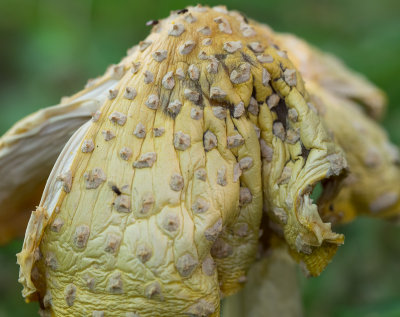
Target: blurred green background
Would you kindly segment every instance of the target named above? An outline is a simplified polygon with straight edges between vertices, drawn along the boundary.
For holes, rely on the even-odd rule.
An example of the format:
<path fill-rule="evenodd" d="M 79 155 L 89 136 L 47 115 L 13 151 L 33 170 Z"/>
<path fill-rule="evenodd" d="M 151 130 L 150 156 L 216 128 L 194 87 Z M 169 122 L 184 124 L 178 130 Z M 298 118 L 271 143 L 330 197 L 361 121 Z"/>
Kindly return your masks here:
<path fill-rule="evenodd" d="M 197 3 L 179 0 L 158 1 L 82 0 L 0 0 L 0 133 L 5 132 L 15 121 L 40 108 L 58 103 L 62 96 L 72 94 L 83 87 L 87 79 L 102 74 L 108 65 L 119 61 L 125 54 L 126 50 L 145 37 L 150 29 L 144 25 L 146 21 L 167 16 L 171 10 Z M 389 107 L 384 123 L 394 144 L 400 145 L 400 37 L 400 0 L 367 1 L 363 0 L 294 0 L 288 1 L 262 0 L 231 0 L 227 1 L 202 1 L 205 5 L 227 4 L 228 8 L 240 10 L 250 17 L 268 24 L 276 30 L 290 32 L 304 38 L 322 49 L 333 53 L 340 57 L 352 68 L 362 73 L 388 93 Z M 336 229 L 346 234 L 346 242 L 321 277 L 307 280 L 300 276 L 306 316 L 365 317 L 400 317 L 400 227 L 381 221 L 360 218 L 356 222 Z M 21 287 L 17 282 L 18 271 L 15 255 L 21 248 L 22 239 L 0 248 L 0 317 L 35 316 L 38 308 L 35 304 L 26 305 L 20 295 Z"/>

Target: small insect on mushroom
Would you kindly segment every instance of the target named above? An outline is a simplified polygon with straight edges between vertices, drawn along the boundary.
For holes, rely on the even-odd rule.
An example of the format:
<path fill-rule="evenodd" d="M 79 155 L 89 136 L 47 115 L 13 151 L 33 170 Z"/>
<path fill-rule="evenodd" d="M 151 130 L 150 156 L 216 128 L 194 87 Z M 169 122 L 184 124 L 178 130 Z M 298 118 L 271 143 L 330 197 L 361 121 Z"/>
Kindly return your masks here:
<path fill-rule="evenodd" d="M 116 185 L 112 185 L 111 187 L 112 191 L 118 195 L 118 196 L 122 194 L 120 190 Z"/>
<path fill-rule="evenodd" d="M 181 9 L 175 12 L 179 15 L 182 14 L 183 14 L 189 11 L 186 7 L 185 9 Z"/>
<path fill-rule="evenodd" d="M 150 20 L 146 22 L 146 26 L 153 26 L 158 24 L 160 22 L 157 20 Z"/>
<path fill-rule="evenodd" d="M 343 235 L 335 233 L 326 219 L 340 219 L 338 210 L 351 219 L 361 208 L 373 216 L 392 217 L 399 214 L 400 198 L 398 155 L 377 124 L 360 112 L 376 89 L 341 66 L 331 67 L 331 59 L 302 43 L 292 46 L 299 40 L 272 30 L 222 6 L 211 8 L 198 6 L 172 12 L 165 20 L 151 20 L 145 24 L 153 27 L 151 33 L 119 63 L 111 67 L 104 75 L 58 106 L 32 115 L 13 128 L 0 142 L 0 179 L 12 179 L 16 181 L 3 187 L 5 195 L 0 195 L 0 205 L 9 207 L 16 216 L 17 209 L 39 199 L 28 197 L 33 188 L 40 188 L 45 176 L 50 174 L 39 205 L 31 215 L 22 251 L 17 256 L 25 300 L 39 300 L 42 316 L 111 316 L 170 317 L 174 316 L 215 317 L 220 315 L 220 300 L 235 293 L 251 280 L 248 273 L 278 244 L 312 276 L 319 275 L 343 242 Z M 319 181 L 325 190 L 316 204 L 309 193 Z M 48 170 L 48 162 L 59 155 L 52 172 Z M 354 106 L 358 99 L 363 101 L 362 107 Z M 345 140 L 352 134 L 351 147 Z M 367 90 L 369 98 L 362 98 Z"/>

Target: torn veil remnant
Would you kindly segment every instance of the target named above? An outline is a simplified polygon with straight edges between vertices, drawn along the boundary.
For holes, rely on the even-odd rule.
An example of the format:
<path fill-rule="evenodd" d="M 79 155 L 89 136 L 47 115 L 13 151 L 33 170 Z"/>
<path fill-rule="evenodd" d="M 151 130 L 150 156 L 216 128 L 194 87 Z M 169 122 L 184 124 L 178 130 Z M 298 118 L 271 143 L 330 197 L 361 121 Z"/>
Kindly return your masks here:
<path fill-rule="evenodd" d="M 324 207 L 332 202 L 341 182 L 347 191 L 355 190 L 344 178 L 347 170 L 346 151 L 351 152 L 340 133 L 333 138 L 327 128 L 335 129 L 314 99 L 321 92 L 320 100 L 329 107 L 339 89 L 314 79 L 311 93 L 305 89 L 302 75 L 313 77 L 301 68 L 311 62 L 291 54 L 289 38 L 274 33 L 267 27 L 248 20 L 238 13 L 221 7 L 212 8 L 197 6 L 178 11 L 153 26 L 153 33 L 116 66 L 79 93 L 67 99 L 53 111 L 64 127 L 72 117 L 65 114 L 81 111 L 81 127 L 70 128 L 75 133 L 62 151 L 48 180 L 39 206 L 30 218 L 22 252 L 17 254 L 24 297 L 28 300 L 39 300 L 45 313 L 55 316 L 78 315 L 84 312 L 88 315 L 122 316 L 134 311 L 138 316 L 219 316 L 221 297 L 233 294 L 243 286 L 248 269 L 256 259 L 259 243 L 260 229 L 273 235 L 271 227 L 281 235 L 295 260 L 303 264 L 311 275 L 318 275 L 329 262 L 344 237 L 331 231 L 331 223 L 322 221 L 320 213 L 325 217 Z M 22 124 L 18 125 L 2 138 L 1 151 L 25 143 L 27 123 L 45 128 L 50 124 L 41 117 L 33 115 Z M 390 206 L 378 196 L 369 205 L 377 215 L 397 205 L 399 189 L 394 187 Z M 319 181 L 325 189 L 319 207 L 309 196 Z M 378 168 L 385 158 L 367 160 L 366 168 Z M 367 179 L 363 166 L 354 176 Z M 359 125 L 370 125 L 380 130 L 366 118 Z M 83 124 L 89 115 L 89 108 L 95 119 Z M 367 153 L 377 153 L 360 141 Z M 388 152 L 393 150 L 383 138 Z M 329 68 L 327 76 L 335 77 Z M 269 220 L 274 226 L 264 226 Z M 263 210 L 266 221 L 261 222 Z M 326 115 L 337 115 L 327 110 Z"/>

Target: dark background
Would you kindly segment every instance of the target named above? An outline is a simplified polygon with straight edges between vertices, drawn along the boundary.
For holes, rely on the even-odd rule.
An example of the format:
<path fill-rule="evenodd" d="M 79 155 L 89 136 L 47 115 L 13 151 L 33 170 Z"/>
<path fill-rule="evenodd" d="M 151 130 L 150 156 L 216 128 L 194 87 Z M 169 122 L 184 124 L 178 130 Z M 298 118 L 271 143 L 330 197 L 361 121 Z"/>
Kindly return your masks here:
<path fill-rule="evenodd" d="M 125 54 L 127 49 L 143 39 L 150 30 L 144 25 L 147 20 L 166 17 L 172 9 L 180 9 L 195 2 L 172 0 L 165 1 L 79 0 L 0 0 L 0 133 L 5 132 L 15 121 L 40 108 L 58 103 L 62 96 L 71 94 L 81 89 L 89 78 L 102 74 L 108 65 L 119 61 Z M 294 33 L 324 50 L 332 52 L 343 59 L 348 66 L 364 74 L 388 94 L 389 106 L 384 124 L 393 142 L 400 146 L 400 88 L 400 0 L 369 1 L 365 0 L 293 0 L 289 1 L 265 0 L 232 0 L 227 1 L 202 1 L 209 5 L 225 4 L 231 9 L 240 10 L 253 19 L 268 24 L 277 31 Z M 365 218 L 335 229 L 346 234 L 346 243 L 339 250 L 333 261 L 319 278 L 307 279 L 299 275 L 302 287 L 305 316 L 366 317 L 400 317 L 400 227 L 385 222 Z M 19 291 L 23 288 L 17 283 L 18 272 L 15 255 L 21 249 L 22 239 L 0 248 L 0 317 L 16 316 L 36 316 L 37 304 L 25 305 Z"/>

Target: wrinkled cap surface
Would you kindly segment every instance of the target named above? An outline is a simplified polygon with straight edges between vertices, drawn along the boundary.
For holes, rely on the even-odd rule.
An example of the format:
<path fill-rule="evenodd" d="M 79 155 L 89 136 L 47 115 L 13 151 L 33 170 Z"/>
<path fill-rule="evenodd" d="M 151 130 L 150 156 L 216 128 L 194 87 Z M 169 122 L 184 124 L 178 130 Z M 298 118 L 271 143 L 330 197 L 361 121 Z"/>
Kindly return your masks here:
<path fill-rule="evenodd" d="M 91 98 L 101 105 L 91 120 L 77 129 L 62 151 L 50 175 L 39 206 L 30 218 L 23 248 L 18 257 L 23 294 L 29 300 L 38 299 L 45 313 L 60 316 L 81 314 L 157 316 L 219 316 L 219 299 L 234 293 L 243 286 L 248 269 L 256 259 L 259 243 L 268 250 L 270 235 L 278 235 L 286 242 L 293 257 L 312 275 L 319 275 L 343 241 L 343 236 L 332 232 L 330 222 L 322 222 L 317 205 L 310 197 L 314 186 L 320 181 L 330 190 L 323 204 L 331 202 L 346 172 L 347 162 L 343 150 L 327 128 L 329 118 L 323 119 L 299 72 L 284 49 L 285 39 L 275 37 L 272 31 L 222 7 L 211 8 L 198 6 L 173 13 L 153 27 L 152 33 L 129 52 L 128 56 L 81 92 L 64 101 L 64 105 Z M 329 88 L 317 85 L 315 92 Z"/>

